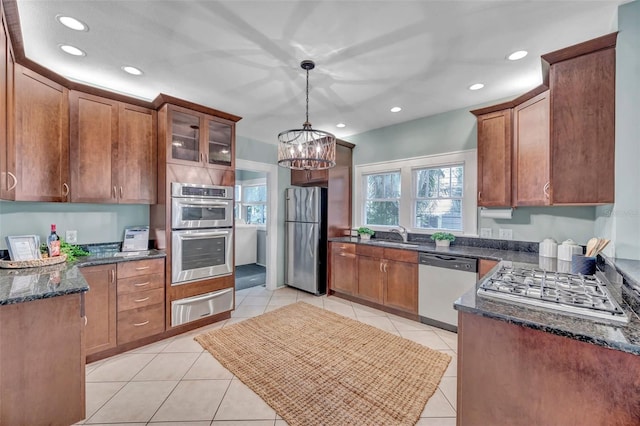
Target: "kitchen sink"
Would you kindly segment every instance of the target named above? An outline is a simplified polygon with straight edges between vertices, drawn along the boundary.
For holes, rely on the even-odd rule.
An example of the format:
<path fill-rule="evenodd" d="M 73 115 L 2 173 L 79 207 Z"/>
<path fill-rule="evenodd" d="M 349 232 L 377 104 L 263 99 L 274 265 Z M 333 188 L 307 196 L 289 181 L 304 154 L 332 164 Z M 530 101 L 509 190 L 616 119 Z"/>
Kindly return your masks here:
<path fill-rule="evenodd" d="M 385 240 L 370 240 L 371 244 L 378 245 L 388 247 L 401 248 L 414 249 L 418 247 L 420 243 L 414 242 L 391 241 Z"/>

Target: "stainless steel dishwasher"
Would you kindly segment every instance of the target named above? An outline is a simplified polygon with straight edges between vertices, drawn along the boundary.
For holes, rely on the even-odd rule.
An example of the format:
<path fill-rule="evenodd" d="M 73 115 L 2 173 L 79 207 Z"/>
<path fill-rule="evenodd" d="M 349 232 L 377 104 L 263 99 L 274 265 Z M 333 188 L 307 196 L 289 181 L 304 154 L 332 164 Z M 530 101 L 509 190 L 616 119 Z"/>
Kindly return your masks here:
<path fill-rule="evenodd" d="M 457 332 L 457 312 L 453 307 L 454 301 L 467 291 L 475 286 L 477 279 L 477 259 L 468 258 L 444 254 L 426 253 L 420 253 L 419 260 L 419 295 L 418 314 L 422 323 Z"/>

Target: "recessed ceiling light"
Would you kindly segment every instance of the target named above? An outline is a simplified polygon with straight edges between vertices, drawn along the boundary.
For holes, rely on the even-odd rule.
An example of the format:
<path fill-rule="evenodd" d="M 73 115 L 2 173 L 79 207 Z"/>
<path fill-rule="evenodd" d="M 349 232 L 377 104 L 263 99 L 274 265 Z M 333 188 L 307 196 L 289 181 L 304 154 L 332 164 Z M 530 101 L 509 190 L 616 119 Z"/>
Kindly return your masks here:
<path fill-rule="evenodd" d="M 132 75 L 140 75 L 144 73 L 139 69 L 135 67 L 131 66 L 122 66 L 121 69 L 128 73 Z"/>
<path fill-rule="evenodd" d="M 512 53 L 508 56 L 508 59 L 513 61 L 521 59 L 527 56 L 528 52 L 524 50 L 520 50 Z"/>
<path fill-rule="evenodd" d="M 393 107 L 389 110 L 392 112 L 397 113 L 395 112 L 399 112 L 403 109 L 400 107 L 399 107 L 395 106 L 397 107 Z"/>
<path fill-rule="evenodd" d="M 341 128 L 347 127 L 346 126 L 346 124 L 344 123 L 340 123 L 336 124 L 336 127 Z"/>
<path fill-rule="evenodd" d="M 64 51 L 64 52 L 74 56 L 86 56 L 86 53 L 80 49 L 74 46 L 68 45 L 59 45 L 60 49 Z"/>
<path fill-rule="evenodd" d="M 478 90 L 483 88 L 484 86 L 485 85 L 481 83 L 477 83 L 470 86 L 469 85 L 469 90 Z"/>
<path fill-rule="evenodd" d="M 88 31 L 88 26 L 75 18 L 61 15 L 57 15 L 56 18 L 61 24 L 73 30 L 80 31 Z"/>

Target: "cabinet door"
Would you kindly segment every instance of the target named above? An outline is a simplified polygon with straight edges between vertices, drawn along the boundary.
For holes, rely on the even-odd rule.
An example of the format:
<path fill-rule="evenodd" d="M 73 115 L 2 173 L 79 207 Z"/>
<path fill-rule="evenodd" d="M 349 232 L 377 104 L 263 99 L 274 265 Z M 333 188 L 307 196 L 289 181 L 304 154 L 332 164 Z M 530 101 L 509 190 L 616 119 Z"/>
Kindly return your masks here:
<path fill-rule="evenodd" d="M 12 199 L 8 190 L 13 183 L 13 181 L 8 173 L 13 171 L 8 169 L 7 154 L 7 150 L 9 134 L 9 116 L 8 112 L 9 106 L 9 80 L 8 75 L 9 69 L 9 46 L 6 26 L 2 14 L 2 26 L 0 30 L 0 198 L 5 199 Z"/>
<path fill-rule="evenodd" d="M 16 174 L 17 182 L 15 199 L 22 201 L 68 201 L 69 189 L 69 141 L 68 90 L 62 86 L 39 75 L 17 64 L 15 68 L 16 138 Z"/>
<path fill-rule="evenodd" d="M 117 203 L 116 183 L 116 172 L 118 129 L 118 102 L 108 99 L 72 90 L 69 95 L 70 103 L 70 146 L 71 202 L 100 203 Z"/>
<path fill-rule="evenodd" d="M 291 184 L 297 186 L 327 186 L 328 178 L 328 170 L 291 170 Z"/>
<path fill-rule="evenodd" d="M 547 91 L 514 108 L 514 188 L 514 206 L 542 206 L 550 204 L 550 153 L 549 92 Z"/>
<path fill-rule="evenodd" d="M 331 259 L 331 266 L 330 289 L 339 292 L 351 295 L 355 295 L 357 286 L 356 275 L 356 269 L 357 265 L 355 251 L 355 247 L 350 247 L 354 244 L 330 243 Z M 345 249 L 341 247 L 346 246 Z"/>
<path fill-rule="evenodd" d="M 233 122 L 208 116 L 206 118 L 206 136 L 205 141 L 206 145 L 204 150 L 205 154 L 205 162 L 207 166 L 218 165 L 234 167 L 234 135 L 235 127 Z"/>
<path fill-rule="evenodd" d="M 381 304 L 383 303 L 383 279 L 382 260 L 379 258 L 364 256 L 357 256 L 357 277 L 358 275 L 357 295 L 362 298 L 369 301 Z"/>
<path fill-rule="evenodd" d="M 157 197 L 157 139 L 156 135 L 157 117 L 156 111 L 127 104 L 121 103 L 119 109 L 119 132 L 117 169 L 118 199 L 120 203 L 155 204 Z"/>
<path fill-rule="evenodd" d="M 610 48 L 560 62 L 551 65 L 549 76 L 551 99 L 551 153 L 552 163 L 551 178 L 552 182 L 551 199 L 552 204 L 598 204 L 614 202 L 615 130 L 615 48 Z"/>
<path fill-rule="evenodd" d="M 478 145 L 478 206 L 511 206 L 511 173 L 512 149 L 511 109 L 508 109 L 478 116 L 477 123 Z"/>
<path fill-rule="evenodd" d="M 498 262 L 493 260 L 485 259 L 479 259 L 478 266 L 478 280 L 484 277 L 492 268 L 498 264 Z"/>
<path fill-rule="evenodd" d="M 386 271 L 386 279 L 384 289 L 384 305 L 411 313 L 417 314 L 418 310 L 418 265 L 412 263 L 392 261 L 393 260 L 386 260 L 382 270 Z"/>
<path fill-rule="evenodd" d="M 90 289 L 85 295 L 85 310 L 87 322 L 86 323 L 85 333 L 86 337 L 85 342 L 86 351 L 87 355 L 105 350 L 116 346 L 116 264 L 80 268 L 81 272 L 89 285 Z"/>
<path fill-rule="evenodd" d="M 195 166 L 194 165 L 202 166 L 203 162 L 204 154 L 201 149 L 201 119 L 202 115 L 198 113 L 182 108 L 169 105 L 168 112 L 167 163 Z"/>

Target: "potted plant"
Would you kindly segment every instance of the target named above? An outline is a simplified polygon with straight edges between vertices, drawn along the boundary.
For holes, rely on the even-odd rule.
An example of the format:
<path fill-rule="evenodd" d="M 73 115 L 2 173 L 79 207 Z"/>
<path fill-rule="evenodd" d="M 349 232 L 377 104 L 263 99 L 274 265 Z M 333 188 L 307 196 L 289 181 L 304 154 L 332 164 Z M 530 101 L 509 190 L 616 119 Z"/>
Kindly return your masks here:
<path fill-rule="evenodd" d="M 448 247 L 450 244 L 450 242 L 455 240 L 455 236 L 453 234 L 445 232 L 437 232 L 433 234 L 432 234 L 430 238 L 435 241 L 437 247 Z"/>
<path fill-rule="evenodd" d="M 371 236 L 375 234 L 375 232 L 369 228 L 365 227 L 360 227 L 356 230 L 360 238 L 364 240 L 368 240 L 372 237 Z"/>

